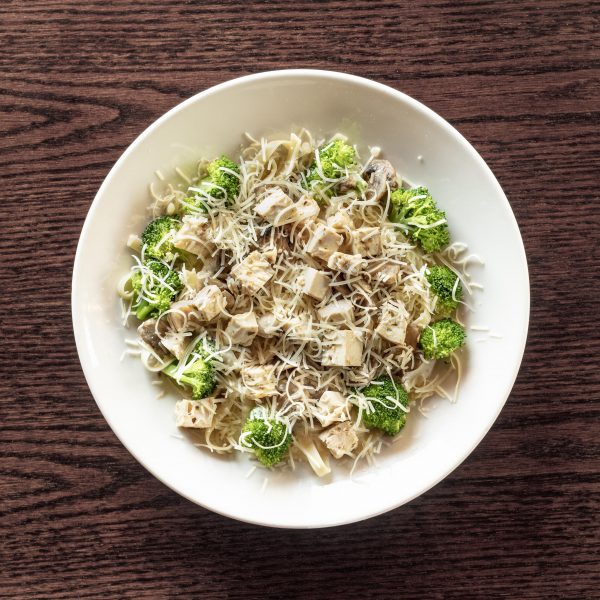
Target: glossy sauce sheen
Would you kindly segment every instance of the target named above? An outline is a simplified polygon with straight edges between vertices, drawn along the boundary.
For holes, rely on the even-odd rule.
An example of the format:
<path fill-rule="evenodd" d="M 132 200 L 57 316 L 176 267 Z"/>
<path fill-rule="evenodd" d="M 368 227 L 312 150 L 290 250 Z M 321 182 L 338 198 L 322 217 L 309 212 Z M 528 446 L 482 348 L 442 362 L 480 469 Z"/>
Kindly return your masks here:
<path fill-rule="evenodd" d="M 1 428 L 0 596 L 10 598 L 252 598 L 256 597 L 347 598 L 597 598 L 600 566 L 599 369 L 600 336 L 593 325 L 598 316 L 598 244 L 592 241 L 599 228 L 599 7 L 589 2 L 406 3 L 384 2 L 245 2 L 242 14 L 239 3 L 105 2 L 4 2 L 0 7 L 1 72 L 0 135 L 2 305 L 3 375 L 0 380 Z M 279 531 L 242 524 L 211 513 L 180 498 L 147 473 L 120 444 L 98 411 L 81 372 L 72 336 L 70 313 L 71 270 L 79 232 L 94 194 L 115 160 L 139 133 L 166 110 L 196 92 L 236 76 L 283 67 L 312 67 L 346 71 L 378 80 L 421 100 L 459 129 L 480 152 L 504 188 L 520 226 L 528 256 L 532 294 L 529 340 L 520 374 L 499 420 L 471 456 L 443 482 L 406 506 L 366 522 L 322 531 Z"/>

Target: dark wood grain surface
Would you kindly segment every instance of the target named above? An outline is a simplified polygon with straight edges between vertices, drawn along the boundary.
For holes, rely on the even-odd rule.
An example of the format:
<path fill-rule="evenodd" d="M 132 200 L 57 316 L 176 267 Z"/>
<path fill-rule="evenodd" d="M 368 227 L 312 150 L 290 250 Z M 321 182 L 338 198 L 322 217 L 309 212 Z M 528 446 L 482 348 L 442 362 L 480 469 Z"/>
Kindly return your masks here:
<path fill-rule="evenodd" d="M 4 0 L 0 4 L 0 188 L 1 331 L 0 596 L 8 598 L 536 598 L 600 598 L 600 334 L 598 326 L 600 219 L 600 3 L 589 1 L 466 2 L 435 0 L 424 2 L 233 2 Z M 474 144 L 502 183 L 519 223 L 528 255 L 532 294 L 531 327 L 522 369 L 507 405 L 492 430 L 465 463 L 433 490 L 402 508 L 363 523 L 320 531 L 282 531 L 251 526 L 220 517 L 183 500 L 149 475 L 120 444 L 99 413 L 87 387 L 77 359 L 70 322 L 70 279 L 77 238 L 93 196 L 114 161 L 134 138 L 159 115 L 193 93 L 236 76 L 283 67 L 319 67 L 368 76 L 414 96 L 448 119 Z"/>

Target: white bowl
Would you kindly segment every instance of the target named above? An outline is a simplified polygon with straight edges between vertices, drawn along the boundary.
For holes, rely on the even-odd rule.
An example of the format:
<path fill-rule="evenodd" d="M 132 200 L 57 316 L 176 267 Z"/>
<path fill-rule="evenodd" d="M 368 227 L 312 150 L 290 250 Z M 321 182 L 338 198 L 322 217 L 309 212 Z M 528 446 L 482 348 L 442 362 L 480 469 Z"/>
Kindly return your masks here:
<path fill-rule="evenodd" d="M 529 289 L 526 259 L 518 227 L 508 202 L 493 174 L 471 145 L 442 118 L 412 98 L 379 83 L 346 74 L 311 70 L 286 70 L 246 76 L 211 88 L 174 107 L 142 133 L 117 161 L 97 193 L 84 225 L 75 258 L 72 299 L 73 322 L 78 352 L 88 384 L 104 417 L 123 444 L 152 474 L 181 495 L 213 511 L 248 522 L 279 527 L 304 528 L 336 525 L 368 518 L 404 504 L 439 482 L 465 459 L 490 428 L 505 403 L 518 372 L 526 339 L 529 311 Z M 122 328 L 115 284 L 132 262 L 125 244 L 129 232 L 139 232 L 147 220 L 148 186 L 158 168 L 166 175 L 200 157 L 238 151 L 245 130 L 256 136 L 289 131 L 294 126 L 303 126 L 320 135 L 343 131 L 362 146 L 378 145 L 409 182 L 427 185 L 447 214 L 453 239 L 467 242 L 471 251 L 485 258 L 485 267 L 473 268 L 473 275 L 485 288 L 471 299 L 474 307 L 467 324 L 488 327 L 492 334 L 468 330 L 467 365 L 456 404 L 440 399 L 431 403 L 427 419 L 414 410 L 398 444 L 384 451 L 375 466 L 363 466 L 350 478 L 347 467 L 339 467 L 327 481 L 318 480 L 306 467 L 291 473 L 258 470 L 246 478 L 250 465 L 246 456 L 222 458 L 195 447 L 174 427 L 174 396 L 157 399 L 157 388 L 137 358 L 120 359 L 125 347 L 124 338 L 136 336 Z"/>

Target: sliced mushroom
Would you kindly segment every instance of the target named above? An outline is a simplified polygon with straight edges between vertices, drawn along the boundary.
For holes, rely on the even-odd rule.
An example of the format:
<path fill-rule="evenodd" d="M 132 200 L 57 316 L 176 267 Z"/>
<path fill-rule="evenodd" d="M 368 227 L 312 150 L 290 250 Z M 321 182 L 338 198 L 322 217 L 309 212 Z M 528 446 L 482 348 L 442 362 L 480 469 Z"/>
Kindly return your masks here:
<path fill-rule="evenodd" d="M 166 332 L 166 325 L 163 319 L 160 321 L 157 329 L 157 320 L 153 318 L 145 321 L 139 326 L 137 331 L 140 336 L 141 340 L 159 356 L 161 360 L 162 360 L 171 355 L 161 344 L 161 335 Z"/>
<path fill-rule="evenodd" d="M 406 333 L 406 338 L 405 342 L 409 345 L 416 349 L 417 349 L 419 336 L 419 328 L 413 324 L 409 324 L 407 328 Z"/>
<path fill-rule="evenodd" d="M 360 178 L 355 174 L 351 174 L 346 177 L 340 181 L 338 188 L 339 194 L 344 194 L 353 190 L 357 188 L 360 183 Z"/>
<path fill-rule="evenodd" d="M 363 173 L 364 179 L 368 182 L 367 197 L 379 201 L 386 192 L 388 185 L 390 189 L 395 189 L 397 185 L 395 169 L 389 161 L 380 159 L 375 159 L 368 165 Z"/>

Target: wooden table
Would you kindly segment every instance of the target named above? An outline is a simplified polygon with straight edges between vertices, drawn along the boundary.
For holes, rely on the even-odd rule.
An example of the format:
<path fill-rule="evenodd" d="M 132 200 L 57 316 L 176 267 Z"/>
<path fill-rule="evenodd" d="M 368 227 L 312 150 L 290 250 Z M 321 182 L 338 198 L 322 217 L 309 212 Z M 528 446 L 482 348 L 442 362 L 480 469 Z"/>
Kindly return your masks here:
<path fill-rule="evenodd" d="M 2 362 L 0 596 L 8 598 L 472 598 L 600 598 L 599 330 L 600 4 L 594 1 L 430 2 L 222 2 L 5 0 L 0 5 L 0 162 L 2 233 L 0 237 Z M 521 372 L 503 413 L 476 451 L 445 481 L 407 506 L 366 522 L 322 531 L 282 531 L 250 526 L 212 514 L 180 498 L 148 474 L 119 443 L 99 413 L 84 380 L 75 350 L 70 321 L 70 278 L 76 243 L 89 206 L 107 171 L 130 142 L 158 116 L 191 94 L 233 77 L 281 67 L 319 67 L 368 76 L 414 96 L 448 119 L 474 144 L 502 183 L 521 227 L 530 266 L 532 305 L 529 339 Z"/>

